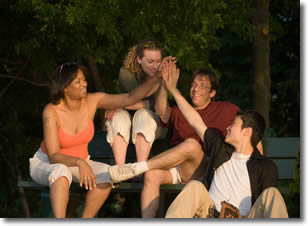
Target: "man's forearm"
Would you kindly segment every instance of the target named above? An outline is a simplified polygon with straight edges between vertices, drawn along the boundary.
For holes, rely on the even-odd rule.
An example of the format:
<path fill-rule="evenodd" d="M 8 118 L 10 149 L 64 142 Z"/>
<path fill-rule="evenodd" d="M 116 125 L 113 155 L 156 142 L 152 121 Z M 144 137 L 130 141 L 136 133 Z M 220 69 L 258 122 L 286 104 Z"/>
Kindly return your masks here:
<path fill-rule="evenodd" d="M 178 107 L 190 125 L 195 129 L 197 133 L 203 141 L 203 135 L 205 131 L 207 128 L 201 117 L 197 111 L 193 108 L 181 94 L 179 90 L 177 89 L 172 89 L 170 91 L 175 99 L 178 106 Z"/>
<path fill-rule="evenodd" d="M 166 120 L 166 116 L 168 109 L 168 95 L 167 90 L 163 84 L 160 87 L 158 92 L 156 96 L 155 103 L 155 111 L 160 117 L 164 122 L 168 120 L 167 118 Z"/>

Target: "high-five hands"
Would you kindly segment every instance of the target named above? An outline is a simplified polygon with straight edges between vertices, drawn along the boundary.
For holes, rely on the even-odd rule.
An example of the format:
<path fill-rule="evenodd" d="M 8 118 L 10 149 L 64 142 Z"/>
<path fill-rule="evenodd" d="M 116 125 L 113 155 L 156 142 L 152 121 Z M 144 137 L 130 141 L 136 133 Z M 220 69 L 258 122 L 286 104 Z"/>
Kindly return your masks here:
<path fill-rule="evenodd" d="M 180 72 L 180 70 L 176 68 L 176 62 L 170 59 L 172 59 L 173 58 L 169 58 L 169 59 L 163 62 L 162 65 L 162 75 L 163 81 L 166 87 L 169 91 L 171 91 L 176 88 Z"/>
<path fill-rule="evenodd" d="M 162 71 L 163 64 L 166 62 L 176 62 L 176 57 L 168 56 L 164 58 L 163 59 L 160 64 L 158 68 L 156 73 L 161 73 Z"/>

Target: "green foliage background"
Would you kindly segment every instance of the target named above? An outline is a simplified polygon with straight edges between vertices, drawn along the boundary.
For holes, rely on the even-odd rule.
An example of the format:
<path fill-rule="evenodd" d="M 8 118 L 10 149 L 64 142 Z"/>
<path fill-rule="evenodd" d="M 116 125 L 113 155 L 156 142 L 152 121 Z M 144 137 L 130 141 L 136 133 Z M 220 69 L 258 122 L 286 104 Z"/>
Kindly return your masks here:
<path fill-rule="evenodd" d="M 181 70 L 179 88 L 188 99 L 191 72 L 200 67 L 209 67 L 216 71 L 221 79 L 217 99 L 230 101 L 243 108 L 251 108 L 252 86 L 252 41 L 254 36 L 251 15 L 255 12 L 251 7 L 251 0 L 88 0 L 1 0 L 0 5 L 0 50 L 0 138 L 1 168 L 0 177 L 5 179 L 0 189 L 0 217 L 24 217 L 17 185 L 17 175 L 29 180 L 28 160 L 38 148 L 42 137 L 41 111 L 48 101 L 48 90 L 46 85 L 51 74 L 56 66 L 68 61 L 75 61 L 87 66 L 89 56 L 95 60 L 105 91 L 115 93 L 117 76 L 128 48 L 145 38 L 153 38 L 163 46 L 165 56 L 172 55 L 177 57 L 177 64 Z M 271 109 L 271 126 L 279 136 L 300 136 L 300 2 L 295 0 L 271 0 L 270 5 L 272 102 Z M 89 76 L 89 92 L 94 92 L 96 88 L 93 77 Z M 38 200 L 32 193 L 29 198 L 31 205 Z M 32 216 L 38 216 L 38 208 L 31 209 Z"/>

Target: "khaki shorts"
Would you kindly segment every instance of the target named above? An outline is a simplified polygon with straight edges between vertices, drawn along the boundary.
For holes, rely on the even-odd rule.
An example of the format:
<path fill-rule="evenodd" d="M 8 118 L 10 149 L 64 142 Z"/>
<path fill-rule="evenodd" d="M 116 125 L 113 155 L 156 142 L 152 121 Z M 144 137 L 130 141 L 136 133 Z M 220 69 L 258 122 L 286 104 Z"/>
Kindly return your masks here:
<path fill-rule="evenodd" d="M 80 179 L 79 168 L 77 167 L 69 167 L 61 163 L 51 164 L 47 155 L 40 149 L 35 153 L 33 157 L 29 159 L 30 166 L 30 175 L 33 180 L 38 183 L 44 185 L 49 186 L 55 181 L 62 176 L 65 176 L 68 180 L 70 185 L 73 182 L 79 183 Z M 113 184 L 108 172 L 109 165 L 107 164 L 90 160 L 90 156 L 88 156 L 87 162 L 91 168 L 93 172 L 96 177 L 96 184 L 109 183 L 113 186 Z"/>
<path fill-rule="evenodd" d="M 159 116 L 155 113 L 149 110 L 143 108 L 135 112 L 132 120 L 131 117 L 127 110 L 122 110 L 116 113 L 116 114 L 112 120 L 107 120 L 105 124 L 107 128 L 107 141 L 111 146 L 114 138 L 118 133 L 122 136 L 127 143 L 129 143 L 130 138 L 131 126 L 132 128 L 132 143 L 136 144 L 135 143 L 136 139 L 136 135 L 139 133 L 143 134 L 147 142 L 153 144 L 154 140 L 158 138 L 164 138 L 167 133 L 167 128 L 161 128 L 159 125 L 160 120 Z"/>

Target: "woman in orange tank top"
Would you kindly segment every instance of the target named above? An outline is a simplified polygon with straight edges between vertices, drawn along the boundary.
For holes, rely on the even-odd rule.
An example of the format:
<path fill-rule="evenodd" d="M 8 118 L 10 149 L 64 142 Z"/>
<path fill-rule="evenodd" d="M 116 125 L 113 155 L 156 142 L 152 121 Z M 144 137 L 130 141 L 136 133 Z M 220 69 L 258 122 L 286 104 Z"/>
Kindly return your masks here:
<path fill-rule="evenodd" d="M 139 101 L 150 92 L 153 86 L 160 82 L 160 72 L 149 79 L 144 83 L 128 93 L 118 94 L 108 94 L 103 92 L 87 93 L 87 84 L 84 73 L 84 68 L 73 62 L 63 64 L 57 68 L 50 82 L 50 92 L 51 102 L 46 105 L 43 111 L 43 122 L 44 138 L 39 149 L 30 160 L 30 174 L 35 182 L 45 185 L 50 186 L 50 199 L 54 216 L 62 218 L 66 216 L 66 210 L 69 198 L 69 189 L 71 182 L 76 182 L 85 187 L 88 191 L 86 197 L 85 207 L 83 212 L 82 217 L 94 217 L 107 198 L 111 190 L 112 181 L 109 176 L 108 169 L 109 165 L 102 163 L 90 160 L 88 154 L 88 144 L 91 140 L 94 134 L 94 128 L 93 119 L 98 108 L 107 109 L 115 109 L 134 104 Z"/>

